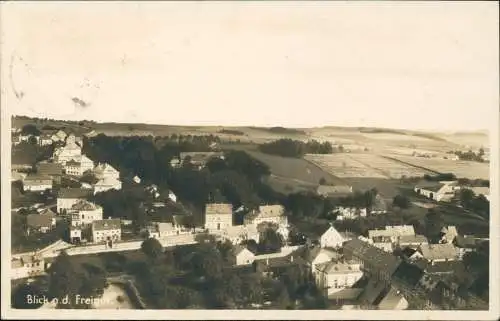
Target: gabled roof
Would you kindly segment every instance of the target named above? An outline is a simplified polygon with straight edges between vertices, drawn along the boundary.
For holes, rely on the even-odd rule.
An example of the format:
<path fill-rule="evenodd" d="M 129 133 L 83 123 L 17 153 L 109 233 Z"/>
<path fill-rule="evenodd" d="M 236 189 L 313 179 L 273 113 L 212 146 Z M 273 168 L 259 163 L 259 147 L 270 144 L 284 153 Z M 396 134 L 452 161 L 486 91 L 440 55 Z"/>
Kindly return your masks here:
<path fill-rule="evenodd" d="M 73 210 L 82 211 L 90 211 L 100 209 L 102 209 L 102 207 L 98 205 L 83 199 L 76 203 L 71 207 Z"/>
<path fill-rule="evenodd" d="M 55 213 L 51 210 L 48 208 L 46 208 L 39 212 L 39 215 L 45 215 L 51 217 L 56 217 L 56 213 Z"/>
<path fill-rule="evenodd" d="M 121 223 L 120 219 L 106 219 L 102 220 L 97 220 L 92 222 L 92 229 L 95 230 L 106 230 L 117 229 L 121 229 Z"/>
<path fill-rule="evenodd" d="M 458 252 L 454 245 L 447 243 L 442 244 L 424 244 L 420 246 L 420 251 L 425 259 L 429 260 L 444 259 L 456 259 Z"/>
<path fill-rule="evenodd" d="M 31 182 L 38 181 L 48 181 L 52 182 L 52 178 L 50 176 L 38 174 L 29 174 L 24 178 L 24 182 L 26 182 L 33 181 Z"/>
<path fill-rule="evenodd" d="M 58 198 L 78 198 L 83 199 L 88 197 L 92 194 L 89 190 L 77 188 L 63 188 L 65 189 L 60 189 L 58 192 Z"/>
<path fill-rule="evenodd" d="M 391 310 L 396 309 L 399 304 L 402 300 L 406 300 L 402 294 L 393 287 L 391 285 L 391 287 L 389 291 L 383 298 L 378 305 L 379 310 Z"/>
<path fill-rule="evenodd" d="M 28 215 L 27 216 L 27 223 L 28 227 L 36 228 L 47 227 L 51 227 L 52 225 L 53 216 L 47 215 L 34 214 L 30 214 Z"/>
<path fill-rule="evenodd" d="M 259 217 L 270 217 L 283 216 L 285 211 L 284 207 L 281 205 L 265 205 L 263 206 L 259 206 L 258 218 Z"/>
<path fill-rule="evenodd" d="M 426 237 L 423 235 L 401 235 L 403 236 L 399 236 L 398 239 L 400 243 L 425 243 L 428 241 Z"/>
<path fill-rule="evenodd" d="M 313 248 L 307 253 L 307 255 L 306 260 L 311 263 L 321 254 L 325 255 L 330 258 L 330 260 L 339 258 L 340 254 L 332 250 L 323 248 L 322 248 L 318 246 Z"/>
<path fill-rule="evenodd" d="M 42 175 L 62 175 L 63 168 L 61 164 L 57 163 L 41 162 L 37 164 L 37 173 L 41 174 Z"/>
<path fill-rule="evenodd" d="M 235 256 L 236 256 L 245 251 L 247 251 L 253 255 L 255 255 L 252 252 L 245 247 L 240 245 L 235 245 L 233 249 L 233 252 Z"/>
<path fill-rule="evenodd" d="M 344 274 L 348 273 L 361 272 L 359 264 L 352 264 L 348 262 L 330 261 L 331 262 L 327 262 L 319 264 L 318 265 L 317 269 L 324 273 L 329 274 Z"/>
<path fill-rule="evenodd" d="M 205 213 L 205 215 L 231 215 L 232 217 L 232 204 L 218 203 L 213 203 L 209 204 L 206 204 Z"/>
<path fill-rule="evenodd" d="M 395 272 L 401 262 L 401 259 L 376 247 L 361 240 L 357 239 L 353 239 L 344 243 L 343 247 L 344 253 L 350 254 L 366 263 L 368 263 L 376 269 L 385 271 L 391 275 Z"/>
<path fill-rule="evenodd" d="M 417 189 L 422 189 L 427 190 L 433 192 L 438 192 L 445 184 L 435 181 L 423 181 L 421 182 L 414 187 Z"/>

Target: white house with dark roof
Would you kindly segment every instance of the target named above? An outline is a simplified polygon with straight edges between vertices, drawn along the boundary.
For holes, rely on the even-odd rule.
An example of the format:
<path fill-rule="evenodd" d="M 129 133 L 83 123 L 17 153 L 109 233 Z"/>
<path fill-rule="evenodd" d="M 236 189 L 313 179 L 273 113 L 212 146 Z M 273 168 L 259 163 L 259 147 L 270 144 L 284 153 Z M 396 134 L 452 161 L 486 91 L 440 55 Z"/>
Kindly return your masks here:
<path fill-rule="evenodd" d="M 361 264 L 353 261 L 337 260 L 321 263 L 316 266 L 316 272 L 314 275 L 317 287 L 321 290 L 325 291 L 328 296 L 347 288 L 350 288 L 363 277 L 363 273 L 361 269 Z"/>
<path fill-rule="evenodd" d="M 460 189 L 460 186 L 458 186 L 456 181 L 443 181 L 439 182 L 425 181 L 414 187 L 414 192 L 418 194 L 437 201 L 447 201 L 451 200 L 454 196 L 456 191 Z"/>
<path fill-rule="evenodd" d="M 153 222 L 147 226 L 147 230 L 150 238 L 161 239 L 162 239 L 179 234 L 179 229 L 171 222 Z"/>
<path fill-rule="evenodd" d="M 71 216 L 71 226 L 88 226 L 94 221 L 103 219 L 103 209 L 100 205 L 90 202 L 86 200 L 80 200 L 74 204 L 68 212 Z"/>
<path fill-rule="evenodd" d="M 121 240 L 121 224 L 120 219 L 106 219 L 102 220 L 93 221 L 91 227 L 92 235 L 92 239 L 94 243 L 109 242 L 115 242 Z"/>
<path fill-rule="evenodd" d="M 223 230 L 229 227 L 233 226 L 233 208 L 232 204 L 222 203 L 210 203 L 206 204 L 205 211 L 205 228 L 209 230 Z"/>
<path fill-rule="evenodd" d="M 219 230 L 211 230 L 211 233 L 217 237 L 223 240 L 229 240 L 232 244 L 237 245 L 246 240 L 253 240 L 258 243 L 260 238 L 260 233 L 255 225 L 236 225 L 234 226 L 228 226 L 223 229 Z"/>
<path fill-rule="evenodd" d="M 66 212 L 71 209 L 73 205 L 77 203 L 81 200 L 84 200 L 92 194 L 89 190 L 77 188 L 63 188 L 58 191 L 57 200 L 57 211 L 59 214 L 63 214 L 63 212 Z"/>
<path fill-rule="evenodd" d="M 31 214 L 27 215 L 26 219 L 27 227 L 27 234 L 30 234 L 31 231 L 41 232 L 42 233 L 46 233 L 53 229 L 56 225 L 56 221 L 55 214 L 45 213 L 47 214 Z"/>
<path fill-rule="evenodd" d="M 23 183 L 23 190 L 26 191 L 38 192 L 42 192 L 48 189 L 52 189 L 53 185 L 52 184 L 53 182 L 51 177 L 43 175 L 35 174 L 29 174 L 24 178 Z"/>
<path fill-rule="evenodd" d="M 237 266 L 248 265 L 252 264 L 254 262 L 255 258 L 255 254 L 250 251 L 246 247 L 238 245 L 235 245 L 233 249 L 233 253 L 235 257 L 235 262 Z"/>
<path fill-rule="evenodd" d="M 333 260 L 340 258 L 341 255 L 337 252 L 330 249 L 323 248 L 319 247 L 314 247 L 308 251 L 307 255 L 306 260 L 309 264 L 311 268 L 311 271 L 313 275 L 316 273 L 316 266 L 319 264 L 332 261 Z"/>

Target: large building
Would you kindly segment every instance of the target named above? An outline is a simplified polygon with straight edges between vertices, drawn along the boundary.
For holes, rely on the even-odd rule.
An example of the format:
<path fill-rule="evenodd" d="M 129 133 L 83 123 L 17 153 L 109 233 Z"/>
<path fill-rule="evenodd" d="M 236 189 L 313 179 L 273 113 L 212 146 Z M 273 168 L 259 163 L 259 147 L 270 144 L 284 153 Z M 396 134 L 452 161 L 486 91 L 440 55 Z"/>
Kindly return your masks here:
<path fill-rule="evenodd" d="M 451 200 L 454 196 L 456 191 L 460 189 L 460 188 L 455 181 L 451 181 L 435 182 L 425 181 L 415 186 L 414 191 L 418 194 L 430 199 L 437 201 L 447 201 Z"/>
<path fill-rule="evenodd" d="M 205 213 L 205 228 L 209 230 L 223 230 L 229 227 L 233 226 L 233 209 L 232 204 L 218 203 L 212 203 L 210 204 L 206 204 Z"/>
<path fill-rule="evenodd" d="M 269 223 L 273 223 L 277 225 L 283 225 L 287 226 L 288 224 L 287 218 L 285 214 L 285 208 L 281 205 L 265 205 L 263 206 L 259 206 L 259 209 L 250 213 L 245 216 L 244 221 L 244 225 L 257 225 L 265 222 Z"/>
<path fill-rule="evenodd" d="M 91 228 L 92 234 L 92 239 L 94 243 L 99 243 L 106 242 L 107 244 L 121 240 L 121 224 L 120 219 L 103 219 L 105 220 L 100 220 L 92 222 Z"/>
<path fill-rule="evenodd" d="M 90 225 L 94 221 L 103 219 L 103 211 L 102 207 L 96 204 L 90 202 L 86 200 L 80 200 L 73 205 L 69 211 L 71 215 L 71 226 L 85 226 Z"/>
<path fill-rule="evenodd" d="M 94 167 L 93 172 L 96 178 L 100 180 L 104 180 L 109 179 L 119 180 L 120 176 L 120 172 L 110 165 L 106 163 L 99 163 Z"/>
<path fill-rule="evenodd" d="M 59 190 L 57 197 L 57 212 L 60 214 L 65 214 L 69 210 L 71 210 L 72 206 L 82 200 L 84 200 L 90 196 L 91 192 L 88 190 L 77 188 L 65 188 Z"/>
<path fill-rule="evenodd" d="M 328 262 L 321 263 L 316 266 L 316 271 L 314 274 L 317 287 L 328 295 L 335 293 L 347 288 L 351 288 L 354 284 L 362 278 L 363 274 L 361 270 L 360 263 L 345 261 L 344 260 L 340 261 L 333 260 Z"/>
<path fill-rule="evenodd" d="M 23 181 L 23 190 L 26 191 L 38 192 L 42 192 L 48 189 L 52 189 L 52 178 L 48 176 L 31 174 L 26 176 Z"/>

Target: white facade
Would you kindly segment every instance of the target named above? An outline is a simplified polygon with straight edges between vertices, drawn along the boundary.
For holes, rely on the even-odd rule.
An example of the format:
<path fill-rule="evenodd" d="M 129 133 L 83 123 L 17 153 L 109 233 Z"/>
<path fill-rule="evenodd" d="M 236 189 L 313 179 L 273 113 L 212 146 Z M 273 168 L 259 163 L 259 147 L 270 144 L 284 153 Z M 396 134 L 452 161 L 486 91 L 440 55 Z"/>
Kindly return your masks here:
<path fill-rule="evenodd" d="M 273 224 L 288 226 L 288 221 L 285 215 L 285 210 L 283 206 L 279 205 L 266 205 L 264 206 L 260 206 L 258 211 L 245 216 L 244 221 L 244 225 L 258 225 L 262 223 L 275 223 Z"/>
<path fill-rule="evenodd" d="M 72 226 L 83 226 L 91 224 L 94 221 L 103 219 L 103 211 L 102 207 L 96 204 L 91 203 L 87 201 L 81 201 L 72 206 L 71 210 L 71 222 Z"/>
<path fill-rule="evenodd" d="M 232 208 L 232 204 L 207 204 L 205 212 L 205 228 L 209 230 L 224 230 L 233 225 Z"/>
<path fill-rule="evenodd" d="M 29 176 L 24 180 L 23 185 L 23 190 L 26 191 L 41 192 L 46 190 L 47 189 L 52 189 L 52 179 L 28 179 Z"/>
<path fill-rule="evenodd" d="M 112 219 L 108 220 L 94 221 L 92 224 L 92 238 L 94 243 L 99 243 L 107 241 L 111 241 L 115 242 L 121 240 L 121 227 L 119 219 Z"/>
<path fill-rule="evenodd" d="M 335 293 L 344 289 L 352 287 L 356 282 L 362 278 L 363 274 L 359 263 L 343 262 L 332 262 L 323 263 L 317 266 L 317 271 L 315 274 L 316 283 L 318 288 L 326 290 L 328 295 Z"/>
<path fill-rule="evenodd" d="M 341 247 L 343 242 L 345 241 L 338 231 L 332 226 L 330 226 L 327 231 L 326 231 L 321 235 L 320 240 L 320 244 L 322 248 L 326 247 L 330 247 L 334 248 Z"/>
<path fill-rule="evenodd" d="M 102 179 L 106 180 L 107 179 L 115 180 L 119 180 L 120 175 L 119 171 L 118 171 L 110 165 L 106 163 L 100 163 L 95 166 L 93 170 L 94 174 L 97 178 L 102 180 Z"/>
<path fill-rule="evenodd" d="M 253 263 L 255 259 L 255 257 L 254 253 L 253 253 L 246 248 L 241 248 L 243 249 L 237 251 L 239 252 L 235 255 L 236 259 L 236 265 L 239 266 L 244 265 L 248 265 Z"/>
<path fill-rule="evenodd" d="M 109 178 L 107 179 L 102 179 L 95 184 L 94 187 L 94 194 L 96 194 L 100 192 L 102 192 L 113 189 L 117 190 L 121 190 L 122 184 L 119 180 L 113 178 Z"/>
<path fill-rule="evenodd" d="M 57 200 L 57 211 L 58 213 L 62 213 L 63 211 L 67 211 L 71 209 L 73 205 L 74 205 L 83 199 L 84 198 L 64 198 L 58 197 Z"/>

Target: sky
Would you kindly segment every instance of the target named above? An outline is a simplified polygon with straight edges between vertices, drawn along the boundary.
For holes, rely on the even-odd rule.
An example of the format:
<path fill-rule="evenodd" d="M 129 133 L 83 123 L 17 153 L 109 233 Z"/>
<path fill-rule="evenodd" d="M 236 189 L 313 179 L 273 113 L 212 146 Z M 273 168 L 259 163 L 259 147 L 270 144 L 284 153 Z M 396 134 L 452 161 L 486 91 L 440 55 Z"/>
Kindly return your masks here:
<path fill-rule="evenodd" d="M 1 2 L 2 105 L 14 114 L 63 119 L 189 125 L 237 125 L 303 127 L 326 126 L 364 126 L 417 129 L 475 130 L 488 128 L 499 112 L 499 75 L 498 2 L 337 2 L 188 2 L 113 2 L 105 3 L 49 2 Z M 72 101 L 77 97 L 84 105 Z"/>

